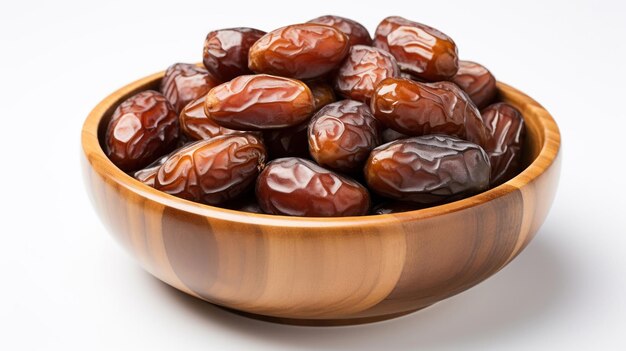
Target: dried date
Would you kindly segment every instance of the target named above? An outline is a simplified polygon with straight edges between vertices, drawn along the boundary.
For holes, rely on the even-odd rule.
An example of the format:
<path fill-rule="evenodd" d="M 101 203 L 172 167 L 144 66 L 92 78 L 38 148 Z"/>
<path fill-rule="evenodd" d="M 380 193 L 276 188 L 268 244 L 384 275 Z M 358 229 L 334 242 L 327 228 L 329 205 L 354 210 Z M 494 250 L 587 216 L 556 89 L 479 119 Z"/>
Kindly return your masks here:
<path fill-rule="evenodd" d="M 394 77 L 398 76 L 400 72 L 395 58 L 390 54 L 384 50 L 362 45 L 357 45 L 351 47 L 348 55 L 340 67 L 336 76 L 335 83 L 336 89 L 345 97 L 351 99 L 369 103 L 372 95 L 377 84 L 386 78 Z"/>
<path fill-rule="evenodd" d="M 233 199 L 248 190 L 263 167 L 266 157 L 266 151 L 261 141 L 253 135 L 244 133 L 239 134 L 220 136 L 212 139 L 199 141 L 188 145 L 172 154 L 159 169 L 155 178 L 155 189 L 189 200 L 214 205 L 223 203 Z"/>
<path fill-rule="evenodd" d="M 179 122 L 182 133 L 193 140 L 206 140 L 217 136 L 241 133 L 242 131 L 226 128 L 219 125 L 209 118 L 207 116 L 204 109 L 205 97 L 203 96 L 188 104 L 179 115 Z"/>
<path fill-rule="evenodd" d="M 154 187 L 154 181 L 157 172 L 161 165 L 168 159 L 170 154 L 163 156 L 149 165 L 144 168 L 144 169 L 137 171 L 132 176 L 139 181 L 151 187 Z"/>
<path fill-rule="evenodd" d="M 480 146 L 457 138 L 443 135 L 428 135 L 420 137 L 414 137 L 385 144 L 373 150 L 366 164 L 364 172 L 367 184 L 371 190 L 383 196 L 398 200 L 415 202 L 422 204 L 436 204 L 458 199 L 487 189 L 489 185 L 490 167 L 488 156 Z"/>
<path fill-rule="evenodd" d="M 308 119 L 314 111 L 314 99 L 311 91 L 307 85 L 300 81 L 293 79 L 261 74 L 259 75 L 244 75 L 222 84 L 210 90 L 205 99 L 205 113 L 216 123 L 227 128 L 239 130 L 257 130 L 283 128 L 296 125 Z"/>
<path fill-rule="evenodd" d="M 160 85 L 160 90 L 172 105 L 177 114 L 190 102 L 207 94 L 209 90 L 220 83 L 217 79 L 212 76 L 205 68 L 197 66 L 193 64 L 177 63 L 167 69 Z"/>
<path fill-rule="evenodd" d="M 108 158 L 117 166 L 124 171 L 128 172 L 140 169 L 151 163 L 159 157 L 171 151 L 176 145 L 179 133 L 178 117 L 172 106 L 165 97 L 159 92 L 148 90 L 132 96 L 120 104 L 114 112 L 108 125 L 105 137 L 105 147 Z"/>
<path fill-rule="evenodd" d="M 322 76 L 337 67 L 348 53 L 349 45 L 347 36 L 332 26 L 310 24 L 297 24 L 281 28 L 268 33 L 259 39 L 251 48 L 249 54 L 249 67 L 253 72 L 264 73 L 301 79 L 309 79 Z"/>
<path fill-rule="evenodd" d="M 377 86 L 371 101 L 371 109 L 376 118 L 388 127 L 407 135 L 417 136 L 431 134 L 444 134 L 459 137 L 484 146 L 487 138 L 487 132 L 479 112 L 466 94 L 451 82 L 421 83 L 402 78 L 389 78 L 384 80 Z"/>
<path fill-rule="evenodd" d="M 336 101 L 336 97 L 333 88 L 328 84 L 324 82 L 320 81 L 307 83 L 313 95 L 314 99 L 315 111 L 319 110 L 324 106 Z"/>
<path fill-rule="evenodd" d="M 487 68 L 477 63 L 469 61 L 459 61 L 459 69 L 456 75 L 450 80 L 467 93 L 476 106 L 480 109 L 486 107 L 495 97 L 497 92 L 496 79 Z"/>
<path fill-rule="evenodd" d="M 209 32 L 204 43 L 203 56 L 203 63 L 207 70 L 214 76 L 218 78 L 223 82 L 230 80 L 238 76 L 252 73 L 248 67 L 248 55 L 251 46 L 266 33 L 256 29 L 243 27 L 224 29 Z"/>
<path fill-rule="evenodd" d="M 482 114 L 489 136 L 485 149 L 490 158 L 491 168 L 491 185 L 493 186 L 501 184 L 516 175 L 522 164 L 522 148 L 525 136 L 525 124 L 522 114 L 514 107 L 506 103 L 496 103 L 482 110 Z"/>
<path fill-rule="evenodd" d="M 396 16 L 392 16 L 384 19 L 378 26 L 375 33 L 374 46 L 390 52 L 396 59 L 401 70 L 408 72 L 417 77 L 429 81 L 438 81 L 452 78 L 458 71 L 458 55 L 456 45 L 452 39 L 445 34 L 434 28 Z"/>
<path fill-rule="evenodd" d="M 309 123 L 308 132 L 309 149 L 312 156 L 318 164 L 340 172 L 349 173 L 354 171 L 361 167 L 372 149 L 380 144 L 380 124 L 371 113 L 367 105 L 353 100 L 343 100 L 327 105 L 316 113 Z"/>
<path fill-rule="evenodd" d="M 372 45 L 372 39 L 369 33 L 365 27 L 356 21 L 344 17 L 329 15 L 328 15 L 318 17 L 307 22 L 308 23 L 312 23 L 326 25 L 333 27 L 341 31 L 348 37 L 350 46 L 357 45 Z"/>
<path fill-rule="evenodd" d="M 270 162 L 258 177 L 256 185 L 256 194 L 260 207 L 265 213 L 297 216 L 320 217 L 355 216 L 368 214 L 370 199 L 367 189 L 357 182 L 321 167 L 311 161 L 298 158 L 282 158 Z"/>

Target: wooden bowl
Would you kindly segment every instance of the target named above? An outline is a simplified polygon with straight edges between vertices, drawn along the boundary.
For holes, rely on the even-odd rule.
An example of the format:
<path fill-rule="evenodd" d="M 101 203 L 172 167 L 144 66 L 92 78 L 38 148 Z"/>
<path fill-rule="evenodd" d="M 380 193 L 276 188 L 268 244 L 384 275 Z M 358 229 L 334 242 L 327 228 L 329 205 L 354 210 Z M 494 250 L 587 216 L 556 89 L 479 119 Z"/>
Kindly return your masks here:
<path fill-rule="evenodd" d="M 526 122 L 525 169 L 513 179 L 495 188 L 463 200 L 422 210 L 386 215 L 334 218 L 313 218 L 264 215 L 234 211 L 192 202 L 160 192 L 137 181 L 116 167 L 105 155 L 100 141 L 113 111 L 121 101 L 142 90 L 158 88 L 162 71 L 125 86 L 99 103 L 86 119 L 82 132 L 84 178 L 94 206 L 108 229 L 148 272 L 175 288 L 214 304 L 251 316 L 279 322 L 309 325 L 334 325 L 363 323 L 395 317 L 418 310 L 470 288 L 500 270 L 525 248 L 545 219 L 556 191 L 560 168 L 560 135 L 557 125 L 549 113 L 530 97 L 503 83 L 497 83 L 501 99 L 517 107 L 524 115 Z"/>

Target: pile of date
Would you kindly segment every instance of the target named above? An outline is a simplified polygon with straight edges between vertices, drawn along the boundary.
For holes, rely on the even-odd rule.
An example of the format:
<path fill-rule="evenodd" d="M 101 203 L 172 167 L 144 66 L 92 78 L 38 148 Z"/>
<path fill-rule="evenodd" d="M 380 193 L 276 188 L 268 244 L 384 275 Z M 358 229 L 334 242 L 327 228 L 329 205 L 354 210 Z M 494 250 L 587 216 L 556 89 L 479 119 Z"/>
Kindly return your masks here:
<path fill-rule="evenodd" d="M 505 182 L 519 172 L 525 127 L 522 114 L 511 105 L 497 101 L 496 79 L 486 68 L 474 62 L 459 60 L 456 44 L 450 37 L 434 28 L 399 17 L 386 17 L 376 28 L 374 40 L 362 25 L 352 20 L 336 16 L 322 16 L 306 23 L 287 26 L 268 32 L 243 27 L 212 31 L 207 35 L 203 52 L 203 65 L 178 63 L 168 67 L 160 84 L 160 91 L 147 90 L 130 97 L 117 106 L 108 124 L 104 142 L 106 154 L 114 164 L 140 181 L 160 191 L 192 201 L 241 211 L 281 215 L 320 217 L 384 214 L 414 210 L 458 200 Z"/>

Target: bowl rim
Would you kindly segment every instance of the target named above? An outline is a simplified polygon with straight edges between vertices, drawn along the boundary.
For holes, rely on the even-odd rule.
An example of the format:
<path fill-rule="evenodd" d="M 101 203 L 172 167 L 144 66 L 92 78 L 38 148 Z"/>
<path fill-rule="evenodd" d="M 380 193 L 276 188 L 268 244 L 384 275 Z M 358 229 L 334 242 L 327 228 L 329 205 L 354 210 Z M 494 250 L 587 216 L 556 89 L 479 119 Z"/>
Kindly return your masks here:
<path fill-rule="evenodd" d="M 165 71 L 161 71 L 132 82 L 115 91 L 98 103 L 85 119 L 81 134 L 81 142 L 84 156 L 91 167 L 101 176 L 132 192 L 141 197 L 168 207 L 205 217 L 247 224 L 266 226 L 325 228 L 332 227 L 352 227 L 364 225 L 377 225 L 426 219 L 478 206 L 518 190 L 532 182 L 549 168 L 556 159 L 560 149 L 561 138 L 558 126 L 549 112 L 533 99 L 511 86 L 497 81 L 497 87 L 500 95 L 523 101 L 525 110 L 533 110 L 538 120 L 539 132 L 543 134 L 543 142 L 538 155 L 524 170 L 508 181 L 496 187 L 475 195 L 449 203 L 417 210 L 397 213 L 342 217 L 305 217 L 251 213 L 212 206 L 183 199 L 157 190 L 140 182 L 114 165 L 106 156 L 98 139 L 98 128 L 101 120 L 107 112 L 136 90 L 153 86 L 163 76 Z"/>

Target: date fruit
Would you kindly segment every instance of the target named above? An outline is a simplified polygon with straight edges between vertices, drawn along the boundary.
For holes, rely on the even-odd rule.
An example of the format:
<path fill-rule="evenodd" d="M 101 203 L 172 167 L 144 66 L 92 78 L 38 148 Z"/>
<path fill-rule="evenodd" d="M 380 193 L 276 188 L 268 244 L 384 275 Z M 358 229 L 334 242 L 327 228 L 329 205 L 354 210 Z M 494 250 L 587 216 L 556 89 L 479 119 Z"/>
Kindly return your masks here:
<path fill-rule="evenodd" d="M 367 189 L 357 182 L 321 167 L 311 161 L 291 157 L 278 159 L 269 163 L 259 176 L 256 185 L 256 195 L 260 206 L 264 213 L 296 216 L 321 217 L 356 216 L 368 214 L 370 204 L 370 198 Z"/>
<path fill-rule="evenodd" d="M 366 182 L 371 190 L 383 196 L 398 200 L 415 202 L 421 204 L 436 204 L 458 199 L 487 189 L 489 185 L 490 169 L 489 159 L 485 151 L 476 144 L 453 137 L 442 135 L 428 135 L 400 140 L 382 145 L 372 151 L 364 169 Z"/>
<path fill-rule="evenodd" d="M 283 128 L 300 124 L 309 118 L 314 111 L 314 99 L 311 91 L 307 85 L 298 80 L 270 75 L 261 74 L 240 76 L 230 81 L 217 86 L 208 92 L 205 102 L 205 113 L 216 123 L 227 128 L 239 130 L 257 130 Z"/>
<path fill-rule="evenodd" d="M 343 100 L 327 105 L 316 113 L 309 123 L 308 132 L 309 149 L 312 156 L 319 165 L 341 172 L 350 173 L 360 168 L 369 155 L 370 151 L 380 144 L 380 124 L 371 113 L 367 105 L 353 100 Z"/>
<path fill-rule="evenodd" d="M 521 113 L 515 108 L 509 104 L 505 103 L 496 103 L 482 110 L 482 115 L 489 134 L 489 138 L 485 148 L 485 150 L 489 156 L 491 165 L 491 182 L 492 186 L 498 185 L 508 180 L 518 173 L 521 167 L 522 161 L 522 147 L 525 136 L 525 124 Z"/>
<path fill-rule="evenodd" d="M 248 190 L 263 167 L 266 157 L 266 151 L 260 139 L 250 134 L 240 133 L 242 134 L 226 135 L 207 140 L 198 141 L 184 147 L 171 155 L 159 169 L 155 178 L 155 189 L 189 200 L 214 205 L 223 203 L 234 198 Z"/>
<path fill-rule="evenodd" d="M 450 80 L 467 93 L 476 106 L 480 109 L 486 107 L 495 97 L 497 92 L 496 79 L 487 68 L 477 63 L 469 61 L 459 61 L 459 69 L 456 75 Z"/>
<path fill-rule="evenodd" d="M 108 125 L 105 137 L 105 150 L 109 159 L 122 170 L 126 172 L 138 170 L 144 167 L 163 155 L 173 150 L 178 140 L 179 132 L 178 117 L 172 106 L 162 94 L 156 91 L 148 90 L 132 96 L 120 104 L 114 112 Z"/>
<path fill-rule="evenodd" d="M 451 82 L 421 83 L 402 78 L 389 78 L 384 80 L 377 86 L 371 101 L 371 109 L 375 117 L 388 127 L 407 135 L 418 136 L 430 134 L 444 134 L 458 137 L 484 146 L 487 138 L 487 133 L 480 114 L 478 110 L 464 92 Z"/>
<path fill-rule="evenodd" d="M 230 80 L 240 75 L 250 74 L 251 72 L 248 67 L 248 56 L 250 48 L 259 38 L 266 34 L 265 31 L 244 27 L 217 30 L 209 32 L 204 43 L 203 56 L 203 62 L 208 72 L 219 79 L 223 82 Z"/>
<path fill-rule="evenodd" d="M 348 37 L 350 46 L 357 45 L 372 45 L 372 40 L 369 33 L 365 27 L 356 21 L 344 17 L 329 15 L 318 17 L 307 22 L 308 23 L 312 23 L 326 25 L 333 27 L 341 31 Z"/>
<path fill-rule="evenodd" d="M 398 76 L 400 72 L 396 61 L 394 57 L 386 51 L 368 46 L 357 45 L 351 47 L 348 55 L 340 67 L 336 76 L 335 85 L 340 94 L 347 98 L 364 102 L 368 104 L 377 84 L 386 78 L 394 77 Z"/>
<path fill-rule="evenodd" d="M 177 114 L 190 102 L 207 94 L 209 90 L 220 83 L 217 79 L 210 75 L 206 69 L 193 64 L 177 63 L 167 68 L 159 89 L 172 105 Z"/>
<path fill-rule="evenodd" d="M 249 68 L 255 72 L 290 77 L 300 79 L 310 79 L 324 75 L 337 67 L 348 53 L 349 45 L 347 36 L 340 31 L 330 26 L 307 23 L 287 26 L 268 33 L 259 39 L 251 48 L 249 54 Z"/>
<path fill-rule="evenodd" d="M 219 125 L 209 118 L 207 116 L 204 109 L 205 97 L 203 96 L 188 104 L 179 115 L 179 120 L 181 132 L 193 140 L 204 140 L 223 135 L 242 133 L 242 131 L 226 128 Z"/>
<path fill-rule="evenodd" d="M 319 81 L 314 82 L 309 82 L 307 83 L 313 95 L 314 99 L 315 111 L 319 110 L 324 106 L 336 101 L 336 97 L 333 88 L 329 84 Z"/>
<path fill-rule="evenodd" d="M 392 16 L 384 19 L 378 26 L 375 33 L 374 46 L 390 52 L 396 59 L 401 70 L 405 71 L 421 79 L 428 81 L 438 81 L 452 78 L 457 72 L 459 63 L 456 45 L 452 39 L 445 34 L 434 28 L 396 16 Z"/>
<path fill-rule="evenodd" d="M 149 165 L 145 167 L 145 168 L 135 172 L 133 175 L 134 178 L 147 185 L 154 188 L 154 180 L 159 169 L 164 162 L 168 159 L 170 154 L 163 156 Z"/>

